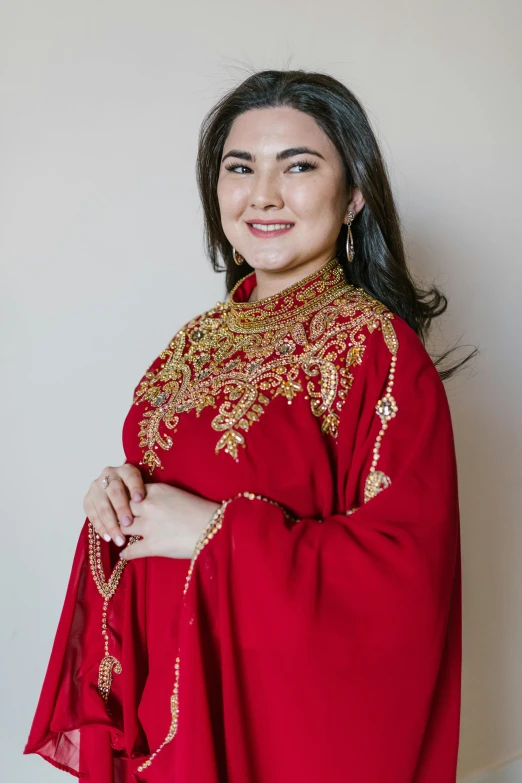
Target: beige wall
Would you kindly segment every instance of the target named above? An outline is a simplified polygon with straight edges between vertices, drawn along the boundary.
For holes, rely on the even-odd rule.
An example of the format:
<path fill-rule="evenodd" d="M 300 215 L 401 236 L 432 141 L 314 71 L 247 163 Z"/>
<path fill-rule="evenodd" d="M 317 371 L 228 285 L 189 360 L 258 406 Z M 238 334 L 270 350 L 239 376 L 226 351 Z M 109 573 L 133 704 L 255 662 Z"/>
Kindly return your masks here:
<path fill-rule="evenodd" d="M 20 756 L 48 658 L 83 511 L 82 496 L 105 463 L 121 462 L 121 427 L 134 387 L 146 366 L 183 322 L 223 296 L 223 279 L 213 275 L 203 254 L 201 213 L 193 174 L 199 121 L 218 95 L 246 75 L 238 66 L 323 68 L 346 82 L 366 104 L 390 163 L 414 268 L 446 288 L 451 307 L 436 333 L 441 345 L 457 337 L 481 347 L 481 360 L 448 387 L 456 432 L 460 471 L 464 581 L 464 682 L 460 773 L 464 775 L 522 752 L 522 702 L 521 435 L 522 431 L 520 145 L 520 3 L 507 0 L 411 0 L 348 2 L 339 0 L 196 3 L 116 1 L 13 0 L 2 4 L 0 23 L 0 223 L 2 351 L 2 627 L 0 778 L 12 781 L 59 781 L 63 775 L 36 758 Z"/>

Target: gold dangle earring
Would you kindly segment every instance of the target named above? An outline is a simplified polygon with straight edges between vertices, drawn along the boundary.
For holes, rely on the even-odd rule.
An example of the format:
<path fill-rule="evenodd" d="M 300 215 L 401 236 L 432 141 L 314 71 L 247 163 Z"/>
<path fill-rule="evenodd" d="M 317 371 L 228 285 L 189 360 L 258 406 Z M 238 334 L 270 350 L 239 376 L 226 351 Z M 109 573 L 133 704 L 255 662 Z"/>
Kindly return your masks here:
<path fill-rule="evenodd" d="M 233 246 L 233 258 L 236 265 L 240 265 L 245 261 L 244 257 L 239 254 Z"/>
<path fill-rule="evenodd" d="M 347 225 L 348 229 L 347 238 L 346 249 L 347 257 L 349 262 L 353 262 L 354 256 L 355 255 L 354 248 L 353 237 L 351 229 L 351 225 L 356 215 L 351 210 L 348 214 L 348 220 Z"/>

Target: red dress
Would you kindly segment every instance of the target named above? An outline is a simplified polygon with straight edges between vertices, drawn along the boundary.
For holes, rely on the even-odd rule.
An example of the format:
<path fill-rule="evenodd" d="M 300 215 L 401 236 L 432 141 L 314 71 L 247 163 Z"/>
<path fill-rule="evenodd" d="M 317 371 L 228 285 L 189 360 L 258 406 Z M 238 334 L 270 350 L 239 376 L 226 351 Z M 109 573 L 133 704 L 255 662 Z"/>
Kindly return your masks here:
<path fill-rule="evenodd" d="M 165 482 L 223 504 L 202 535 L 191 561 L 155 557 L 120 564 L 117 547 L 97 538 L 86 519 L 80 536 L 54 645 L 25 753 L 38 753 L 56 766 L 93 783 L 165 783 L 451 783 L 455 781 L 459 734 L 461 655 L 460 541 L 455 457 L 451 421 L 443 384 L 414 330 L 375 299 L 347 283 L 336 259 L 281 293 L 252 303 L 247 301 L 256 281 L 254 272 L 241 281 L 227 299 L 183 326 L 138 384 L 122 433 L 127 461 L 140 466 L 147 481 Z"/>

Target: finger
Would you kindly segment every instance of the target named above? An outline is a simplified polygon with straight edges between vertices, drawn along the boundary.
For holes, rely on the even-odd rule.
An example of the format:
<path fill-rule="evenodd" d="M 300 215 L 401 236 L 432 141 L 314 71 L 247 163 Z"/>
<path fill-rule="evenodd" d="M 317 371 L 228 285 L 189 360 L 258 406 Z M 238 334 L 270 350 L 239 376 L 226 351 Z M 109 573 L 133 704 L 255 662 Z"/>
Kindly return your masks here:
<path fill-rule="evenodd" d="M 113 508 L 122 527 L 127 527 L 132 524 L 132 512 L 129 505 L 129 499 L 124 484 L 120 478 L 116 476 L 109 484 L 106 490 L 106 494 L 109 498 Z"/>
<path fill-rule="evenodd" d="M 138 468 L 128 463 L 124 463 L 118 470 L 121 478 L 127 487 L 130 497 L 136 502 L 142 501 L 145 496 L 145 488 L 142 475 Z"/>
<path fill-rule="evenodd" d="M 89 495 L 84 498 L 83 506 L 87 517 L 100 537 L 102 537 L 105 541 L 110 542 L 112 537 L 108 533 L 105 527 L 99 518 L 95 507 Z"/>
<path fill-rule="evenodd" d="M 125 528 L 123 532 L 124 532 L 126 536 L 144 536 L 146 533 L 146 523 L 142 520 L 138 519 L 134 519 L 131 525 Z"/>
<path fill-rule="evenodd" d="M 134 519 L 138 518 L 143 515 L 144 506 L 142 502 L 136 502 L 131 500 L 129 502 L 129 506 L 132 516 L 133 514 Z"/>
<path fill-rule="evenodd" d="M 148 556 L 149 554 L 149 548 L 147 542 L 144 540 L 140 540 L 128 545 L 120 553 L 120 559 L 128 561 Z"/>
<path fill-rule="evenodd" d="M 95 508 L 97 514 L 106 531 L 110 536 L 116 545 L 121 546 L 126 542 L 118 523 L 115 512 L 104 490 L 102 491 L 103 493 L 92 498 Z"/>

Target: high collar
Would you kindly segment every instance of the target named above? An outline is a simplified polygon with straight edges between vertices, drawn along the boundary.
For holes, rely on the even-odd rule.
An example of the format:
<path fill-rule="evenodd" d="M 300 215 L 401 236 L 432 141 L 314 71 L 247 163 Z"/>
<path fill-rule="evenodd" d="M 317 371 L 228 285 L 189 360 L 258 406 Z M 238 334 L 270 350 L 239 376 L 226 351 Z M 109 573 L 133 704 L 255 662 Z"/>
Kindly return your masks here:
<path fill-rule="evenodd" d="M 337 258 L 333 258 L 317 270 L 288 287 L 273 295 L 249 303 L 248 298 L 257 284 L 255 271 L 250 273 L 237 283 L 230 292 L 228 299 L 229 311 L 227 320 L 230 328 L 235 332 L 259 332 L 283 327 L 292 322 L 303 321 L 339 296 L 351 287 L 347 282 L 341 264 Z"/>

